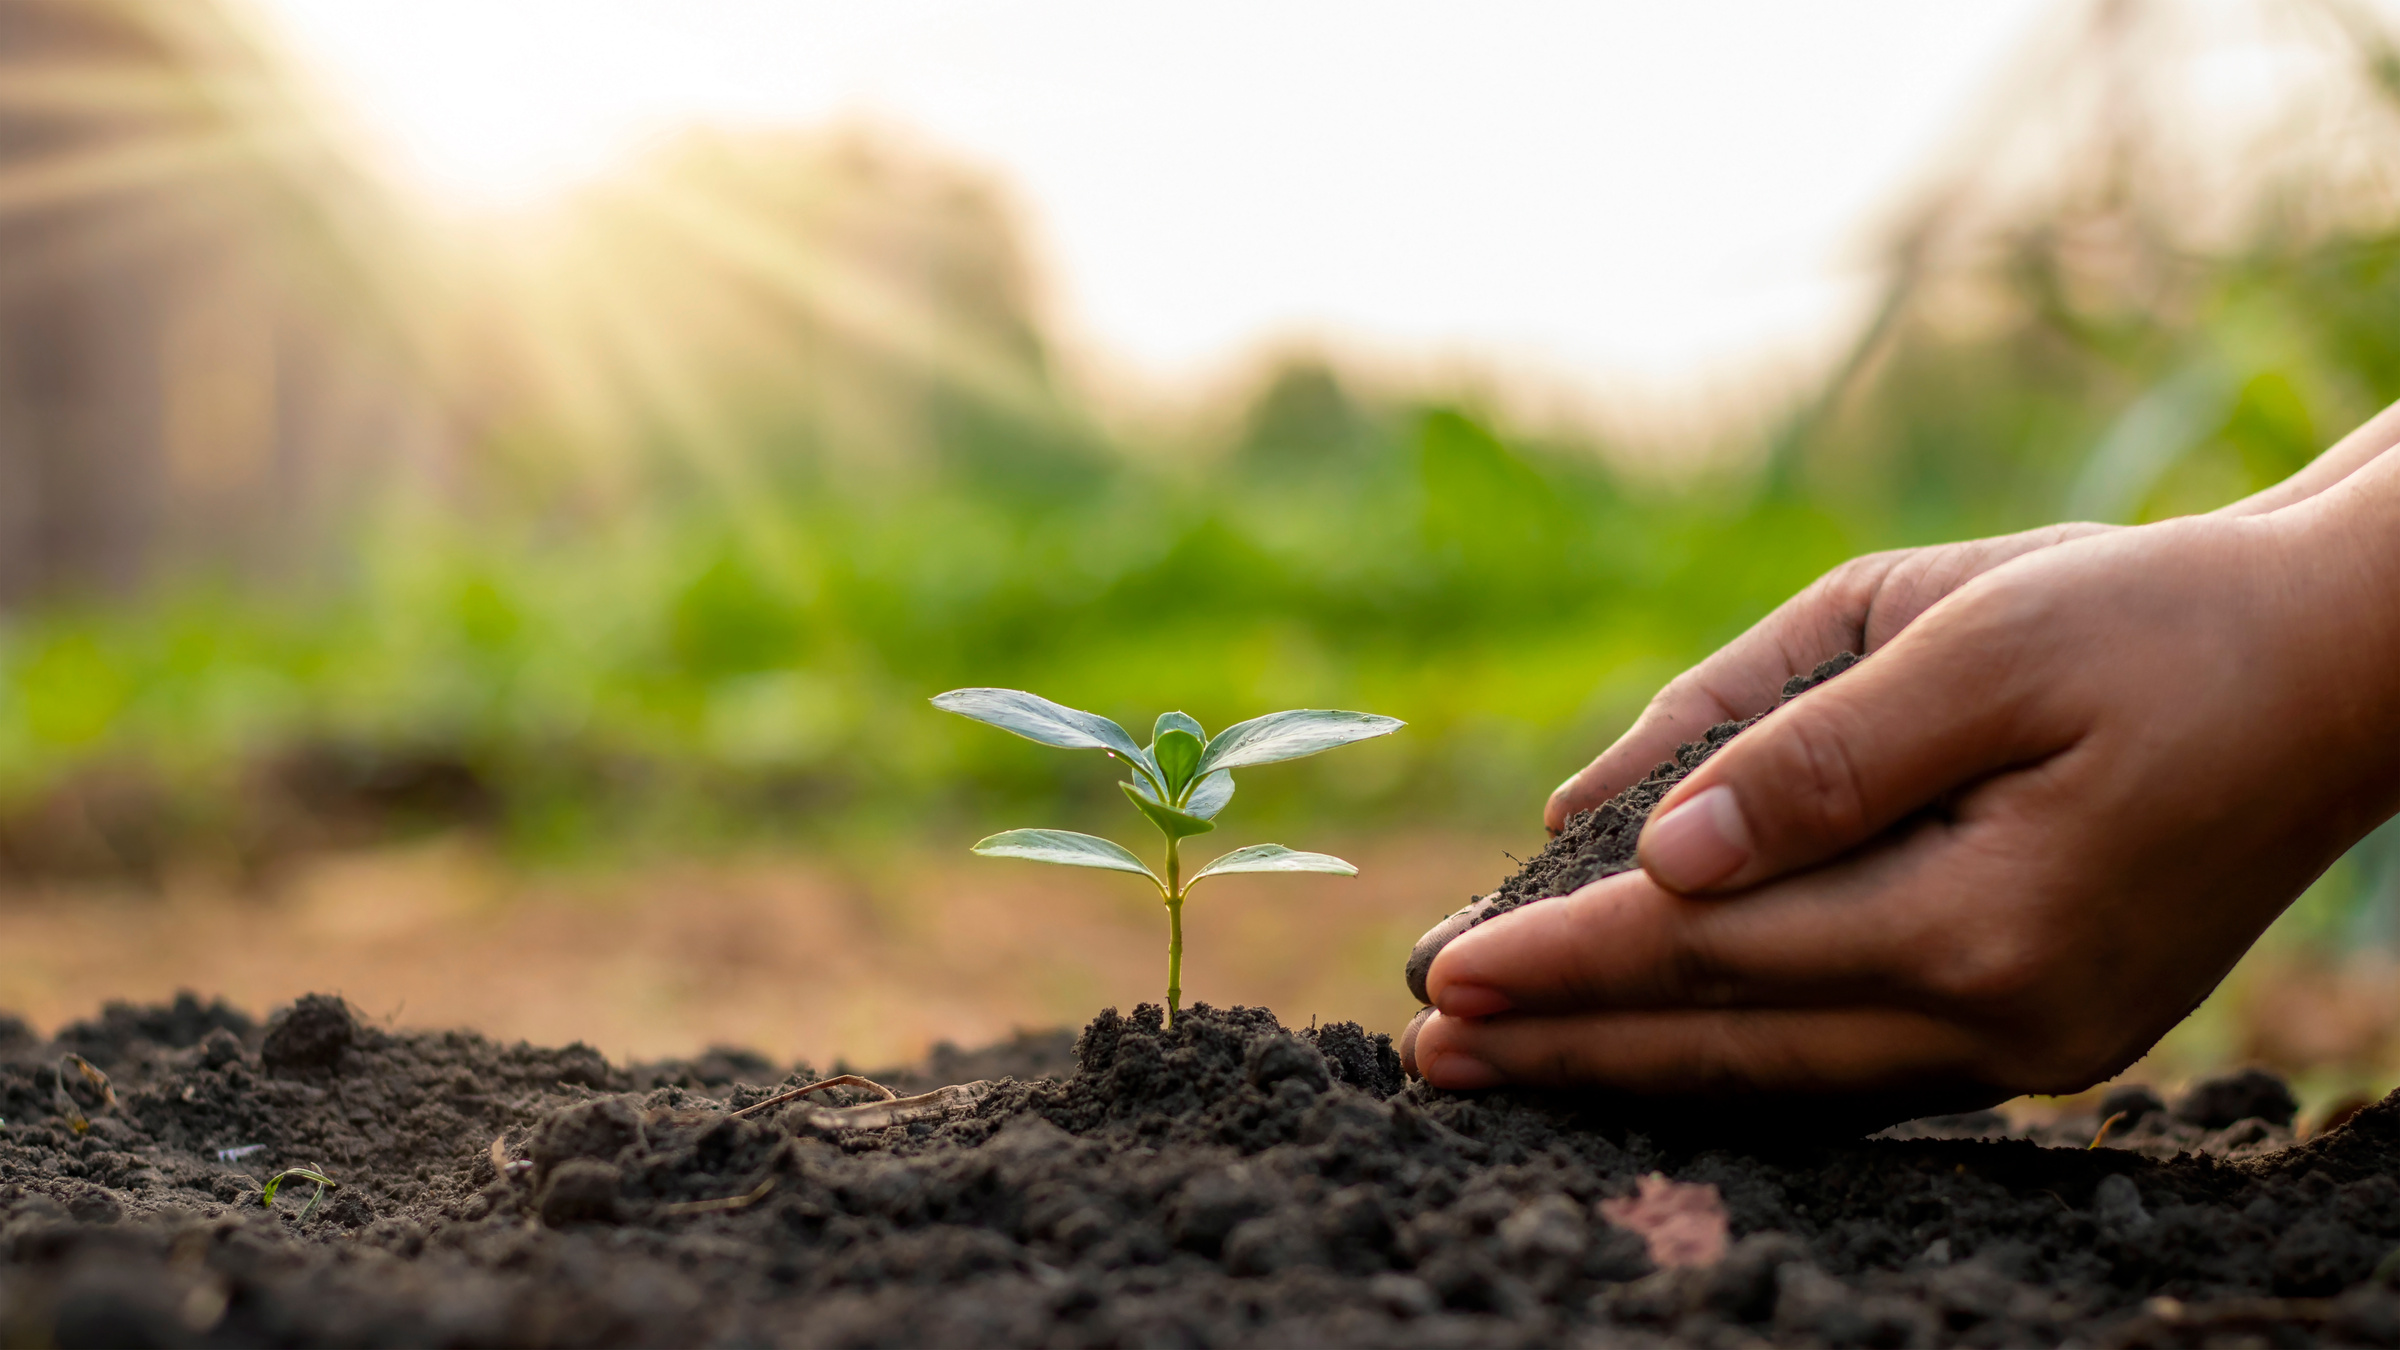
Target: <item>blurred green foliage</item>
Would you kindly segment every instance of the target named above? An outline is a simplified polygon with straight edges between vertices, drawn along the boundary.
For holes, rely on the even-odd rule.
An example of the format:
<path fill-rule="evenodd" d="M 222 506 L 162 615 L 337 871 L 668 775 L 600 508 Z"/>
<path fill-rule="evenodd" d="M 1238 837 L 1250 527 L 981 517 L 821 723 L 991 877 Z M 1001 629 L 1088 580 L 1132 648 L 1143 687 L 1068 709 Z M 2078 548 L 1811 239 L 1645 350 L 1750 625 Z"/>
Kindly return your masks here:
<path fill-rule="evenodd" d="M 95 765 L 142 765 L 197 803 L 238 797 L 257 766 L 303 743 L 458 758 L 497 790 L 510 836 L 534 849 L 575 851 L 643 837 L 674 845 L 727 836 L 798 836 L 996 809 L 1003 798 L 1067 811 L 1110 806 L 1107 777 L 935 714 L 924 698 L 969 683 L 1039 688 L 1133 724 L 1180 707 L 1217 726 L 1281 706 L 1360 707 L 1407 718 L 1408 734 L 1362 750 L 1336 775 L 1302 762 L 1244 784 L 1244 812 L 1268 817 L 1301 804 L 1368 826 L 1427 820 L 1528 825 L 1545 788 L 1606 740 L 1658 681 L 1851 550 L 1855 540 L 1815 505 L 1709 484 L 1672 493 L 1632 491 L 1586 446 L 1512 442 L 1456 407 L 1359 406 L 1322 367 L 1289 369 L 1259 399 L 1244 436 L 1202 459 L 1088 443 L 1035 446 L 1032 483 L 1009 471 L 1023 444 L 948 446 L 963 461 L 927 476 L 812 474 L 798 465 L 761 508 L 729 513 L 709 490 L 660 487 L 637 509 L 562 523 L 548 511 L 391 506 L 359 536 L 346 568 L 315 587 L 165 591 L 138 605 L 58 609 L 17 618 L 0 647 L 0 760 L 11 795 L 32 796 Z"/>
<path fill-rule="evenodd" d="M 1060 824 L 1115 819 L 1108 776 L 935 713 L 926 696 L 964 684 L 1030 688 L 1136 726 L 1178 707 L 1215 726 L 1288 706 L 1372 709 L 1411 724 L 1323 772 L 1311 761 L 1245 779 L 1238 808 L 1265 826 L 1294 816 L 1378 830 L 1430 822 L 1534 832 L 1543 793 L 1622 729 L 1656 685 L 1855 552 L 2024 528 L 2073 515 L 2135 521 L 2214 507 L 2281 478 L 2400 391 L 2400 230 L 2266 202 L 2239 244 L 2201 252 L 2168 229 L 2174 213 L 2111 188 L 1974 225 L 1970 247 L 1906 238 L 1879 319 L 1818 391 L 1704 472 L 1629 471 L 1626 448 L 1513 427 L 1502 413 L 1438 393 L 1369 393 L 1325 360 L 1290 360 L 1227 409 L 1172 431 L 1112 431 L 1049 371 L 996 221 L 962 215 L 911 245 L 945 251 L 908 311 L 999 336 L 971 379 L 926 356 L 842 342 L 840 324 L 804 323 L 786 349 L 759 335 L 796 325 L 744 312 L 738 371 L 625 413 L 612 451 L 597 455 L 574 420 L 530 415 L 484 425 L 472 482 L 448 494 L 398 493 L 364 516 L 320 575 L 275 583 L 173 580 L 130 602 L 36 606 L 0 626 L 0 796 L 21 812 L 98 774 L 141 777 L 195 839 L 233 831 L 268 782 L 306 811 L 328 780 L 278 769 L 315 752 L 355 766 L 438 760 L 477 785 L 492 825 L 520 851 L 550 858 L 932 828 L 954 834 L 1031 811 Z M 922 211 L 856 191 L 765 192 L 755 147 L 723 178 L 776 212 Z M 756 288 L 730 263 L 699 283 L 670 267 L 667 295 L 733 312 Z M 2389 886 L 2393 867 L 2350 863 L 2350 894 Z M 679 180 L 683 215 L 710 190 L 702 173 Z M 644 234 L 644 253 L 688 244 Z"/>

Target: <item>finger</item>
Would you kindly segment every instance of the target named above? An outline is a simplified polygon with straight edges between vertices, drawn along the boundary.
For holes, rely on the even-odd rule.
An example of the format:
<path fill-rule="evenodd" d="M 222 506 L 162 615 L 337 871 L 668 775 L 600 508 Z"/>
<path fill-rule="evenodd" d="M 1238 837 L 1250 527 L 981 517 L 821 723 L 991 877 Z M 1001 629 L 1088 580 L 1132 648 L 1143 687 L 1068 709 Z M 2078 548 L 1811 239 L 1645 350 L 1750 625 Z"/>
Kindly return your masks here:
<path fill-rule="evenodd" d="M 1918 1012 L 1877 1008 L 1636 1011 L 1472 1019 L 1436 1014 L 1425 1020 L 1414 1037 L 1414 1058 L 1424 1081 L 1436 1087 L 1466 1091 L 1503 1085 L 1601 1087 L 1646 1094 L 1702 1095 L 1867 1093 L 1902 1089 L 1942 1092 L 1975 1082 L 1980 1038 L 1963 1027 Z"/>
<path fill-rule="evenodd" d="M 1443 919 L 1418 939 L 1404 968 L 1404 976 L 1411 991 L 1421 1003 L 1431 1003 L 1427 981 L 1431 964 L 1448 943 L 1469 929 L 1499 896 L 1496 891 L 1475 899 Z"/>
<path fill-rule="evenodd" d="M 1638 870 L 1603 879 L 1571 894 L 1522 907 L 1465 930 L 1443 947 L 1426 974 L 1427 1001 L 1449 1015 L 1472 1017 L 1571 1010 L 1826 1004 L 1911 996 L 1905 976 L 1912 954 L 1923 949 L 1921 929 L 1942 878 L 1920 874 L 1949 856 L 1946 828 L 1936 824 L 1845 866 L 1792 878 L 1734 902 L 1672 893 Z"/>
<path fill-rule="evenodd" d="M 1404 1071 L 1411 1079 L 1421 1077 L 1415 1055 L 1416 1038 L 1425 1023 L 1436 1014 L 1430 1007 L 1420 1009 L 1404 1029 L 1398 1044 L 1398 1053 Z"/>
<path fill-rule="evenodd" d="M 1846 650 L 1865 656 L 1883 647 L 1920 615 L 1974 577 L 2025 554 L 2115 527 L 2089 523 L 2072 523 L 1942 547 L 1867 555 L 1833 570 L 1697 666 L 1667 684 L 1625 736 L 1554 791 L 1545 809 L 1545 824 L 1555 833 L 1573 813 L 1600 805 L 1635 782 L 1715 723 L 1752 717 L 1778 705 L 1785 681 Z"/>
<path fill-rule="evenodd" d="M 1686 894 L 1738 890 L 1806 867 L 1853 848 L 1951 791 L 2005 767 L 2033 764 L 2071 745 L 2077 731 L 2048 712 L 2039 695 L 2049 654 L 2040 650 L 2037 588 L 1996 589 L 1981 583 L 1946 603 L 1842 678 L 1814 689 L 1732 741 L 1668 792 L 1645 826 L 1636 850 L 1644 871 L 1666 888 Z"/>

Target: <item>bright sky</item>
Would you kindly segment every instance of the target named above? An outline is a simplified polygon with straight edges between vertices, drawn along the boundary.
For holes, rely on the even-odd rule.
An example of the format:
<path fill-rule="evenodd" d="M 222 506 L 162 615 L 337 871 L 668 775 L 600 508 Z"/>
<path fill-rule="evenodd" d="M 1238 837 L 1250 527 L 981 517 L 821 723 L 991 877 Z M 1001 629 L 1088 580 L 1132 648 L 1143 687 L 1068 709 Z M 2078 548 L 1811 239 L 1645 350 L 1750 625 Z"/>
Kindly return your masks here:
<path fill-rule="evenodd" d="M 630 146 L 692 120 L 813 124 L 841 118 L 895 127 L 997 174 L 1017 197 L 1071 340 L 1129 371 L 1169 380 L 1219 369 L 1265 342 L 1324 337 L 1388 356 L 1534 367 L 1588 386 L 1697 390 L 1817 349 L 1856 318 L 1874 229 L 1959 132 L 2055 0 L 1630 0 L 1332 3 L 1315 0 L 1220 0 L 1172 5 L 1077 0 L 258 0 L 415 178 L 456 206 L 506 206 L 602 170 Z"/>

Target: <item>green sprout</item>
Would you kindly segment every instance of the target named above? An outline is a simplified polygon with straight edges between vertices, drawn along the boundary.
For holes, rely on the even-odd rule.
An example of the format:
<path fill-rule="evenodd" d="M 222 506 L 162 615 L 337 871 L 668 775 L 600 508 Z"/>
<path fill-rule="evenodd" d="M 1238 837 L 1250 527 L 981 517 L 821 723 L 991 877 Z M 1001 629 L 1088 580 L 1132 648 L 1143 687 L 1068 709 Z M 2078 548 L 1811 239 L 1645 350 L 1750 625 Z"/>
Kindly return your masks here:
<path fill-rule="evenodd" d="M 1353 876 L 1357 868 L 1339 858 L 1265 843 L 1236 849 L 1183 876 L 1180 840 L 1215 830 L 1215 818 L 1234 794 L 1233 769 L 1299 758 L 1394 731 L 1405 724 L 1391 717 L 1346 711 L 1290 710 L 1248 720 L 1209 737 L 1198 721 L 1179 711 L 1158 717 L 1150 746 L 1139 746 L 1116 722 L 1017 690 L 969 687 L 933 697 L 935 706 L 1055 747 L 1100 749 L 1129 766 L 1133 779 L 1119 784 L 1132 803 L 1165 836 L 1164 879 L 1128 850 L 1104 838 L 1064 830 L 1019 828 L 991 836 L 973 846 L 977 854 L 1132 873 L 1149 878 L 1157 888 L 1170 916 L 1166 1020 L 1170 1027 L 1181 1002 L 1182 906 L 1193 885 L 1209 876 L 1237 873 L 1306 872 Z"/>
<path fill-rule="evenodd" d="M 338 1189 L 338 1183 L 318 1169 L 311 1167 L 293 1167 L 277 1173 L 263 1185 L 261 1199 L 262 1207 L 272 1208 L 277 1192 L 288 1177 L 316 1182 L 316 1189 L 297 1217 L 304 1222 L 329 1188 Z"/>

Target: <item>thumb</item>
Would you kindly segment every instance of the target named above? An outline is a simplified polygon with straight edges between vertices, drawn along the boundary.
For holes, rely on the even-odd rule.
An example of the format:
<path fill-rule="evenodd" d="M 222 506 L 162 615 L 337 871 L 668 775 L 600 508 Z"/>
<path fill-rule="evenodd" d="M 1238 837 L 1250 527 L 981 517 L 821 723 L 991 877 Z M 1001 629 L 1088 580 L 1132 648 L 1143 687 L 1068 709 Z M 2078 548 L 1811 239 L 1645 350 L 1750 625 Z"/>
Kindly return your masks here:
<path fill-rule="evenodd" d="M 1776 710 L 1703 763 L 1662 799 L 1640 835 L 1637 860 L 1659 886 L 1684 894 L 1740 890 L 1848 851 L 1951 791 L 2002 768 L 2044 757 L 2065 745 L 2065 738 L 2041 736 L 2031 725 L 2015 687 L 2032 684 L 1996 667 L 1990 632 L 1970 638 L 1937 624 L 1912 630 L 1845 673 Z"/>

